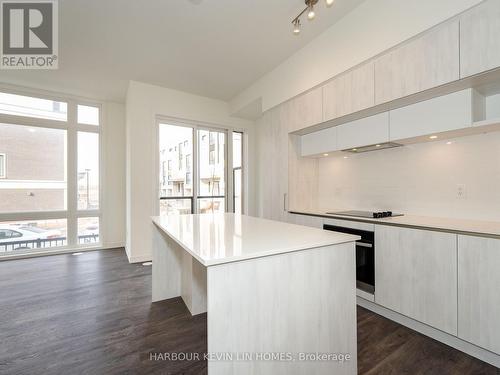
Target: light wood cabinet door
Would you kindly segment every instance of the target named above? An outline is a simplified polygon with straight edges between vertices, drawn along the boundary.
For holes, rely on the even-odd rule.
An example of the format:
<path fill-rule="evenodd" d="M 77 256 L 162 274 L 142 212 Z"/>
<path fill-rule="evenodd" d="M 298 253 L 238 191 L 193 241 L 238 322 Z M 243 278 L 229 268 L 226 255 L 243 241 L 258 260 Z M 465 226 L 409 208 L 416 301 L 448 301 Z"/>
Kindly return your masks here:
<path fill-rule="evenodd" d="M 372 61 L 353 70 L 338 76 L 323 86 L 323 119 L 326 121 L 347 115 L 374 106 L 375 100 L 375 89 L 374 62 Z"/>
<path fill-rule="evenodd" d="M 459 20 L 449 22 L 425 34 L 398 47 L 375 60 L 375 104 L 381 104 L 454 81 L 459 79 Z"/>
<path fill-rule="evenodd" d="M 467 236 L 459 236 L 458 241 L 459 245 L 458 256 L 458 279 L 459 283 L 458 294 L 458 337 L 500 355 L 500 240 Z"/>
<path fill-rule="evenodd" d="M 259 207 L 259 216 L 272 220 L 287 221 L 286 202 L 288 190 L 288 150 L 289 146 L 288 133 L 288 129 L 285 115 L 287 111 L 286 104 L 266 111 L 263 115 L 256 123 L 257 133 L 257 148 L 258 188 L 257 196 Z"/>
<path fill-rule="evenodd" d="M 273 157 L 272 153 L 273 147 L 272 143 L 273 132 L 272 123 L 273 109 L 264 113 L 256 122 L 256 138 L 257 144 L 256 151 L 256 161 L 258 173 L 257 190 L 258 215 L 263 218 L 270 219 L 272 218 L 272 208 L 271 203 L 273 199 L 273 187 L 271 181 L 274 172 L 273 166 L 268 163 Z"/>
<path fill-rule="evenodd" d="M 286 112 L 285 118 L 287 123 L 285 124 L 290 133 L 323 122 L 322 99 L 322 87 L 317 88 L 307 92 L 296 97 L 284 104 Z"/>
<path fill-rule="evenodd" d="M 463 14 L 460 20 L 460 43 L 461 78 L 467 77 L 496 68 L 500 67 L 500 1 L 496 0 L 489 0 Z"/>
<path fill-rule="evenodd" d="M 457 236 L 453 234 L 387 226 L 375 225 L 375 302 L 385 307 L 453 335 L 457 335 Z"/>

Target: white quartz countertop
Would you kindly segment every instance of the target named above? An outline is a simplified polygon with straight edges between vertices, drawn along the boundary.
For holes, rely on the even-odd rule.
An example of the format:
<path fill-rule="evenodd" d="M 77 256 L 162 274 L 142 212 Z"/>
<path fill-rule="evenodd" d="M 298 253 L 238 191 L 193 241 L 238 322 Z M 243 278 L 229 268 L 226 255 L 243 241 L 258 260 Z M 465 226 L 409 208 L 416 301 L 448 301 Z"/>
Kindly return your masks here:
<path fill-rule="evenodd" d="M 408 215 L 393 217 L 376 219 L 368 218 L 363 218 L 334 214 L 327 214 L 327 212 L 343 211 L 339 210 L 312 211 L 310 210 L 290 210 L 291 213 L 302 214 L 353 221 L 364 222 L 385 225 L 390 225 L 441 231 L 469 235 L 473 235 L 489 237 L 500 237 L 500 222 L 462 219 L 447 218 L 413 215 Z"/>
<path fill-rule="evenodd" d="M 319 229 L 263 219 L 244 215 L 228 213 L 224 214 L 211 214 L 158 216 L 152 218 L 154 224 L 202 264 L 208 266 L 261 257 L 356 241 L 361 237 L 347 234 L 328 231 Z"/>

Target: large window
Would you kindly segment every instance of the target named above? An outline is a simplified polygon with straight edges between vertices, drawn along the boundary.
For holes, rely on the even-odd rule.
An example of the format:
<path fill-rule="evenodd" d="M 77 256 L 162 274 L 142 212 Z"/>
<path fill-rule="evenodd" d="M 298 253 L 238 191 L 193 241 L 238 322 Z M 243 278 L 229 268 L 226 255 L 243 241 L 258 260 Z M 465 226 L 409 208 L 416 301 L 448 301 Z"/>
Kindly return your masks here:
<path fill-rule="evenodd" d="M 0 92 L 0 255 L 43 250 L 52 248 L 86 246 L 99 244 L 100 192 L 100 133 L 100 106 L 96 104 L 80 103 L 75 100 L 56 100 L 3 92 Z"/>
<path fill-rule="evenodd" d="M 229 164 L 227 156 L 227 150 L 232 150 L 233 144 L 233 137 L 228 139 L 228 131 L 196 126 L 175 125 L 159 122 L 159 174 L 160 214 L 217 213 L 233 210 L 234 200 L 226 198 L 233 196 L 233 182 L 238 185 L 238 207 L 236 212 L 242 212 L 241 201 L 241 180 L 235 181 L 233 175 L 229 173 Z M 233 133 L 238 135 L 236 140 L 241 142 L 243 133 Z M 241 172 L 241 156 L 238 162 Z M 240 144 L 236 149 L 242 149 Z"/>
<path fill-rule="evenodd" d="M 239 132 L 233 132 L 233 151 L 232 155 L 233 165 L 233 186 L 234 184 L 233 193 L 233 204 L 234 212 L 241 214 L 243 213 L 243 133 Z"/>

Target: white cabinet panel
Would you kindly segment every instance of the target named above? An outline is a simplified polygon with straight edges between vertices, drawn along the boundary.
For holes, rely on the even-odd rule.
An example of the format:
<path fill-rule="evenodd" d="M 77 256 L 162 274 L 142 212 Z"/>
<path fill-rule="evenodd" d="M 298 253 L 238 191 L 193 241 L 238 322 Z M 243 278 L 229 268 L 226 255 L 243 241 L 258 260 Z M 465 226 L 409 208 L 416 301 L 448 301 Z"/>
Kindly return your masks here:
<path fill-rule="evenodd" d="M 337 126 L 337 149 L 342 150 L 357 147 L 366 146 L 389 141 L 389 116 L 388 112 L 365 118 Z"/>
<path fill-rule="evenodd" d="M 439 97 L 390 111 L 390 139 L 393 141 L 447 131 L 460 129 L 472 126 L 473 119 L 472 108 L 472 101 L 473 89 L 468 89 Z"/>
<path fill-rule="evenodd" d="M 423 35 L 400 46 L 378 58 L 375 62 L 375 104 L 381 104 L 454 81 L 459 79 L 459 21 L 453 21 L 445 24 Z"/>
<path fill-rule="evenodd" d="M 286 111 L 287 111 L 286 118 L 287 123 L 285 124 L 291 132 L 305 128 L 323 122 L 322 99 L 322 88 L 320 87 L 303 94 L 287 102 Z"/>
<path fill-rule="evenodd" d="M 312 227 L 320 229 L 323 229 L 323 219 L 320 217 L 308 215 L 294 214 L 289 214 L 290 218 L 289 222 L 294 224 Z"/>
<path fill-rule="evenodd" d="M 375 91 L 374 62 L 372 61 L 353 70 L 338 76 L 323 86 L 323 105 L 324 121 L 326 121 L 346 115 L 374 106 L 375 100 Z"/>
<path fill-rule="evenodd" d="M 375 302 L 383 306 L 448 333 L 453 335 L 457 335 L 457 236 L 453 234 L 387 226 L 375 225 L 375 259 L 376 267 Z"/>
<path fill-rule="evenodd" d="M 460 23 L 460 36 L 461 48 L 460 52 L 461 64 L 461 78 L 463 78 L 496 68 L 500 66 L 500 1 L 496 0 L 489 0 L 465 13 L 461 18 Z"/>
<path fill-rule="evenodd" d="M 463 339 L 500 355 L 500 240 L 467 236 L 459 236 L 458 267 L 459 292 L 458 297 L 458 336 Z"/>
<path fill-rule="evenodd" d="M 301 156 L 307 156 L 330 152 L 337 151 L 337 127 L 332 127 L 317 132 L 311 133 L 301 136 Z"/>

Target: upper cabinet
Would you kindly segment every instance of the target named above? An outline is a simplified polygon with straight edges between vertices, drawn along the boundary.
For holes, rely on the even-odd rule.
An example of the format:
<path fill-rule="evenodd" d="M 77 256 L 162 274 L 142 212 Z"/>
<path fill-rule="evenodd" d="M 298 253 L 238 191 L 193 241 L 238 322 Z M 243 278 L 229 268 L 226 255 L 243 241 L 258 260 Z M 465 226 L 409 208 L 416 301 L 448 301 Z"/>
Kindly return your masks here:
<path fill-rule="evenodd" d="M 324 121 L 331 120 L 340 117 L 368 108 L 373 107 L 375 103 L 375 87 L 374 62 L 372 61 L 355 69 L 340 75 L 329 82 L 323 87 L 323 113 Z"/>
<path fill-rule="evenodd" d="M 434 30 L 398 47 L 375 60 L 375 101 L 376 105 L 394 100 L 454 81 L 459 79 L 459 57 L 460 53 L 459 40 L 459 21 L 453 21 L 442 25 Z"/>
<path fill-rule="evenodd" d="M 460 52 L 461 70 L 461 78 L 463 78 L 496 68 L 500 66 L 500 1 L 496 0 L 489 0 L 467 12 L 461 17 L 460 24 L 460 36 L 461 48 Z"/>
<path fill-rule="evenodd" d="M 404 139 L 461 129 L 472 126 L 473 118 L 473 97 L 474 91 L 471 89 L 461 91 L 404 107 L 390 111 L 390 135 L 391 141 L 396 141 Z"/>
<path fill-rule="evenodd" d="M 287 112 L 285 116 L 289 132 L 293 132 L 323 122 L 322 103 L 322 88 L 318 87 L 299 96 L 294 98 L 287 103 Z"/>
<path fill-rule="evenodd" d="M 389 141 L 389 115 L 387 111 L 386 112 L 337 126 L 337 148 L 341 150 L 387 142 Z"/>

